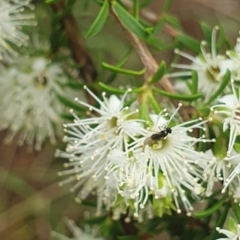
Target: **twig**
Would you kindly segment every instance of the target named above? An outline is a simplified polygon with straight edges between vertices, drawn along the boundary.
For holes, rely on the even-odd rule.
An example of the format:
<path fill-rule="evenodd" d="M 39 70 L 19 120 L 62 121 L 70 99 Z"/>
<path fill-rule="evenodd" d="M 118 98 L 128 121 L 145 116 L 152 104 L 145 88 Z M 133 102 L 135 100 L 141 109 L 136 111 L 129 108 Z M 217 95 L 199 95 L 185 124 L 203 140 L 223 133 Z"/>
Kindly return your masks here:
<path fill-rule="evenodd" d="M 127 29 L 127 28 L 121 21 L 118 17 L 112 7 L 111 9 L 111 13 L 116 20 L 119 24 L 130 42 L 135 49 L 139 57 L 143 64 L 146 68 L 145 76 L 145 80 L 147 80 L 153 76 L 157 70 L 158 68 L 158 64 L 149 51 L 144 42 L 141 41 L 137 36 Z M 177 93 L 169 79 L 167 77 L 163 77 L 161 81 L 159 82 L 159 86 L 166 91 L 176 94 Z M 180 108 L 179 112 L 183 120 L 186 121 L 190 119 L 188 114 L 184 111 L 184 108 Z M 178 101 L 171 99 L 171 100 L 174 105 L 174 106 L 178 106 Z"/>
<path fill-rule="evenodd" d="M 87 49 L 86 49 L 82 40 L 80 37 L 80 35 L 77 24 L 74 17 L 69 13 L 69 14 L 63 17 L 61 21 L 63 30 L 65 31 L 68 41 L 70 50 L 75 61 L 79 66 L 79 73 L 86 85 L 91 86 L 94 82 L 97 76 L 97 71 L 90 56 L 89 55 Z M 53 9 L 57 12 L 65 11 L 64 10 L 65 6 L 63 1 L 61 1 L 53 5 Z M 93 99 L 88 96 L 88 99 L 89 103 L 93 103 Z"/>

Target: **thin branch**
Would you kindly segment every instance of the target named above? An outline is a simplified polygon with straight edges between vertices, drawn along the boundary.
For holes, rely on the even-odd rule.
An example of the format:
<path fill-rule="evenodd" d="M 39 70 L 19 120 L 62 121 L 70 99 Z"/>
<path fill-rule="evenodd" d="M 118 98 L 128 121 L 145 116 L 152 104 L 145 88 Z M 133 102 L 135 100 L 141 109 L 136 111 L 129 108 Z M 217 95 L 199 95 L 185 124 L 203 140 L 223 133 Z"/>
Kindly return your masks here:
<path fill-rule="evenodd" d="M 86 85 L 90 86 L 93 84 L 97 77 L 97 71 L 85 46 L 80 36 L 79 30 L 76 22 L 74 17 L 69 13 L 69 14 L 63 17 L 61 21 L 63 30 L 65 31 L 68 41 L 70 50 L 75 61 L 79 66 L 79 74 L 82 78 Z M 65 7 L 64 2 L 65 1 L 61 1 L 53 5 L 53 9 L 57 12 L 63 12 Z M 89 103 L 93 103 L 93 99 L 91 99 L 89 95 L 88 98 Z"/>
<path fill-rule="evenodd" d="M 116 20 L 118 22 L 129 41 L 135 49 L 141 61 L 146 68 L 145 77 L 146 81 L 154 75 L 158 68 L 158 65 L 156 61 L 151 54 L 148 49 L 144 42 L 141 41 L 137 36 L 127 29 L 127 28 L 121 21 L 118 17 L 112 7 L 111 9 L 111 13 Z M 161 81 L 159 83 L 160 88 L 164 89 L 164 90 L 174 94 L 178 94 L 177 93 L 169 79 L 167 77 L 163 77 Z M 180 108 L 179 112 L 183 120 L 185 121 L 189 120 L 189 116 L 184 110 L 184 108 Z M 174 105 L 174 106 L 178 106 L 178 101 L 171 99 L 171 100 Z"/>

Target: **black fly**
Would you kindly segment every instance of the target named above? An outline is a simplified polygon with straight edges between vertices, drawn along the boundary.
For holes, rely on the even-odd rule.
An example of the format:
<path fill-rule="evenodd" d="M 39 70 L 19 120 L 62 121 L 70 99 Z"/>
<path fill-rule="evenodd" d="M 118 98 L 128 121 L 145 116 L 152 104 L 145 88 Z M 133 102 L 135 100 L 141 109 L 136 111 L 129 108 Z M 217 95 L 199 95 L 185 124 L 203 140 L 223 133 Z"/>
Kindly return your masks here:
<path fill-rule="evenodd" d="M 159 132 L 154 134 L 150 136 L 151 141 L 157 141 L 161 140 L 161 139 L 166 137 L 167 135 L 172 133 L 172 129 L 169 127 L 167 127 L 165 128 Z"/>
<path fill-rule="evenodd" d="M 163 129 L 159 127 L 160 131 L 151 135 L 151 136 L 145 139 L 143 145 L 143 150 L 144 152 L 145 145 L 153 144 L 153 143 L 162 140 L 160 139 L 164 139 L 168 136 L 167 135 L 172 133 L 172 129 L 169 127 L 164 126 Z"/>
<path fill-rule="evenodd" d="M 157 132 L 153 134 L 149 137 L 144 140 L 143 145 L 143 153 L 146 145 L 150 145 L 150 146 L 157 142 L 161 140 L 166 139 L 167 136 L 172 133 L 172 129 L 169 127 L 168 127 L 170 122 L 171 122 L 174 116 L 175 116 L 179 109 L 182 105 L 182 103 L 179 103 L 177 108 L 174 111 L 168 121 L 167 121 L 160 127 L 159 128 L 159 132 Z M 157 123 L 162 116 L 163 118 L 169 114 L 165 112 L 167 111 L 167 109 L 163 109 L 158 116 Z"/>

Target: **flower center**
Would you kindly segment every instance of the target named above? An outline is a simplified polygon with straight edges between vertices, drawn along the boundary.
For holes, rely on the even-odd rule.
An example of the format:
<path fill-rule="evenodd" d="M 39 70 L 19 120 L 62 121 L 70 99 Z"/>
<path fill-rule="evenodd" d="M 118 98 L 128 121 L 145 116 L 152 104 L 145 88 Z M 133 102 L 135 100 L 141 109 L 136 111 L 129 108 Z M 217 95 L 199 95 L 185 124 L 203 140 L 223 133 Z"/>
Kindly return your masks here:
<path fill-rule="evenodd" d="M 42 74 L 34 78 L 34 83 L 35 87 L 39 89 L 40 87 L 40 89 L 45 87 L 47 85 L 48 81 L 45 75 Z"/>
<path fill-rule="evenodd" d="M 235 118 L 235 120 L 239 120 L 240 118 L 240 107 L 237 107 L 234 112 L 235 114 L 234 120 Z"/>
<path fill-rule="evenodd" d="M 165 139 L 157 140 L 159 141 L 154 141 L 148 145 L 152 148 L 151 149 L 155 150 L 159 150 L 164 148 L 166 147 L 168 143 L 168 139 L 166 137 Z"/>
<path fill-rule="evenodd" d="M 118 119 L 117 117 L 112 117 L 109 121 L 109 126 L 112 128 L 117 127 L 117 123 Z"/>
<path fill-rule="evenodd" d="M 220 68 L 217 66 L 211 65 L 213 66 L 211 66 L 208 68 L 206 73 L 208 78 L 214 82 L 218 82 L 220 81 L 219 76 L 220 72 Z"/>

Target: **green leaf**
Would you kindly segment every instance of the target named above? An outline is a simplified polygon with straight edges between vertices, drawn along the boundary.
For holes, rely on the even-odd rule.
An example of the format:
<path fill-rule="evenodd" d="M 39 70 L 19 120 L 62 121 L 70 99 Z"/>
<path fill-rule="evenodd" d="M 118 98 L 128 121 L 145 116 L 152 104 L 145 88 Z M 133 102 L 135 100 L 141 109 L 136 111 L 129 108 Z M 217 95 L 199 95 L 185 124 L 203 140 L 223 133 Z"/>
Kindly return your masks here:
<path fill-rule="evenodd" d="M 61 0 L 45 0 L 45 3 L 48 4 L 53 4 L 59 2 Z"/>
<path fill-rule="evenodd" d="M 143 94 L 142 97 L 142 102 L 140 104 L 139 114 L 139 118 L 145 120 L 149 120 L 148 108 L 148 104 L 147 103 L 148 99 L 146 94 Z"/>
<path fill-rule="evenodd" d="M 120 67 L 121 67 L 127 62 L 132 51 L 132 49 L 129 49 L 123 59 L 115 66 Z"/>
<path fill-rule="evenodd" d="M 230 209 L 229 203 L 225 205 L 223 211 L 222 211 L 220 216 L 217 222 L 216 227 L 217 227 L 222 228 L 225 222 L 228 215 L 229 207 Z M 208 239 L 209 240 L 213 240 L 217 239 L 219 234 L 216 230 L 216 228 L 211 232 L 211 234 Z"/>
<path fill-rule="evenodd" d="M 115 66 L 119 68 L 123 66 L 124 66 L 124 65 L 128 60 L 132 50 L 131 48 L 127 53 L 125 57 Z M 108 84 L 112 82 L 114 82 L 112 81 L 116 78 L 117 74 L 116 72 L 113 72 L 107 79 L 105 82 L 105 83 L 109 83 Z"/>
<path fill-rule="evenodd" d="M 162 109 L 161 108 L 159 104 L 156 100 L 154 96 L 152 95 L 154 94 L 150 94 L 148 97 L 151 105 L 156 114 L 159 114 Z"/>
<path fill-rule="evenodd" d="M 112 87 L 108 85 L 101 82 L 98 83 L 101 88 L 105 91 L 112 94 L 118 94 L 120 95 L 125 93 L 126 91 L 127 90 Z"/>
<path fill-rule="evenodd" d="M 65 120 L 70 121 L 72 121 L 74 118 L 75 117 L 71 114 L 60 114 L 60 117 Z"/>
<path fill-rule="evenodd" d="M 173 15 L 169 14 L 165 14 L 165 15 L 164 17 L 166 22 L 167 22 L 174 27 L 179 30 L 183 29 L 182 28 L 180 23 L 177 17 Z"/>
<path fill-rule="evenodd" d="M 80 83 L 76 81 L 67 80 L 69 81 L 64 85 L 73 89 L 83 89 L 84 84 Z"/>
<path fill-rule="evenodd" d="M 200 51 L 200 45 L 198 41 L 191 37 L 187 35 L 183 34 L 179 34 L 177 37 L 178 41 L 181 43 L 187 48 L 197 53 L 201 52 Z"/>
<path fill-rule="evenodd" d="M 158 24 L 155 24 L 153 32 L 155 34 L 156 33 L 161 32 L 164 26 L 166 21 L 165 20 L 164 16 L 162 17 L 161 17 L 157 23 Z"/>
<path fill-rule="evenodd" d="M 206 150 L 206 144 L 203 142 L 199 142 L 197 146 L 197 151 L 200 152 L 205 152 Z M 198 133 L 200 137 L 201 136 L 205 134 L 205 131 L 203 129 L 199 129 Z"/>
<path fill-rule="evenodd" d="M 209 25 L 204 22 L 200 22 L 200 25 L 203 33 L 206 40 L 210 43 L 211 40 L 212 30 L 209 26 Z"/>
<path fill-rule="evenodd" d="M 111 73 L 110 77 L 109 75 L 105 82 L 107 84 L 109 84 L 113 82 L 117 76 L 117 73 L 113 72 L 114 73 Z"/>
<path fill-rule="evenodd" d="M 221 200 L 217 200 L 216 204 L 211 207 L 208 209 L 204 211 L 196 213 L 194 213 L 194 216 L 198 218 L 204 218 L 213 214 L 214 213 L 226 202 L 227 196 L 224 196 Z"/>
<path fill-rule="evenodd" d="M 209 106 L 207 107 L 201 107 L 197 109 L 201 114 L 204 118 L 205 117 L 209 116 L 211 110 L 210 110 Z"/>
<path fill-rule="evenodd" d="M 219 32 L 216 43 L 216 47 L 219 48 L 221 47 L 225 40 L 225 36 L 224 29 L 220 24 L 219 28 L 218 32 Z"/>
<path fill-rule="evenodd" d="M 173 64 L 177 64 L 179 62 L 180 56 L 179 54 L 174 54 L 173 59 L 172 58 L 171 62 L 172 64 L 169 64 L 168 65 L 166 72 L 170 73 L 171 72 L 174 70 L 174 66 L 172 65 Z M 178 48 L 180 46 L 177 46 L 177 43 L 174 47 L 174 48 Z M 175 42 L 177 42 L 176 40 Z"/>
<path fill-rule="evenodd" d="M 164 46 L 164 45 L 161 39 L 158 39 L 160 38 L 153 35 L 149 35 L 148 39 L 146 41 L 149 45 L 159 50 L 162 50 Z"/>
<path fill-rule="evenodd" d="M 145 31 L 150 34 L 152 33 L 154 28 L 152 27 L 147 27 L 146 26 Z M 149 36 L 150 38 L 150 35 Z"/>
<path fill-rule="evenodd" d="M 58 100 L 66 106 L 77 111 L 85 111 L 86 109 L 87 108 L 83 107 L 79 104 L 73 101 L 68 99 L 65 97 L 61 95 L 57 94 L 57 96 Z"/>
<path fill-rule="evenodd" d="M 202 97 L 202 93 L 199 93 L 190 95 L 186 95 L 180 94 L 182 95 L 170 93 L 163 90 L 157 89 L 158 88 L 153 88 L 153 90 L 161 94 L 162 95 L 170 98 L 173 99 L 185 101 L 192 101 L 196 100 L 201 97 Z"/>
<path fill-rule="evenodd" d="M 232 200 L 232 205 L 233 211 L 235 215 L 237 220 L 237 224 L 240 224 L 240 212 L 239 203 L 235 202 Z"/>
<path fill-rule="evenodd" d="M 155 83 L 161 80 L 165 73 L 166 69 L 166 65 L 164 61 L 162 61 L 157 70 L 155 74 L 149 82 L 151 83 Z"/>
<path fill-rule="evenodd" d="M 147 32 L 143 26 L 131 15 L 118 3 L 117 2 L 113 2 L 112 5 L 113 8 L 119 18 L 129 30 L 130 30 L 140 38 L 144 40 L 147 40 L 149 34 Z"/>
<path fill-rule="evenodd" d="M 196 94 L 198 89 L 198 75 L 196 71 L 194 70 L 192 70 L 192 89 L 191 89 L 193 94 Z"/>
<path fill-rule="evenodd" d="M 139 18 L 139 8 L 140 8 L 139 4 L 139 0 L 133 0 L 133 15 L 136 20 L 140 19 Z"/>
<path fill-rule="evenodd" d="M 169 11 L 170 8 L 172 4 L 173 0 L 166 0 L 164 5 L 163 10 L 165 12 Z"/>
<path fill-rule="evenodd" d="M 105 0 L 102 7 L 95 20 L 88 31 L 86 35 L 86 37 L 91 37 L 97 34 L 103 27 L 106 21 L 109 11 L 109 5 L 108 0 Z"/>
<path fill-rule="evenodd" d="M 57 52 L 60 46 L 61 46 L 61 42 L 63 38 L 63 33 L 61 23 L 60 23 L 62 18 L 62 14 L 58 13 L 54 14 L 53 13 L 51 24 L 52 29 L 49 39 L 50 37 L 50 44 L 52 53 L 53 53 Z"/>
<path fill-rule="evenodd" d="M 229 40 L 225 38 L 224 41 L 225 49 L 232 49 L 233 48 L 232 45 Z"/>
<path fill-rule="evenodd" d="M 98 83 L 100 87 L 104 90 L 109 93 L 115 94 L 119 94 L 120 95 L 126 93 L 126 91 L 128 91 L 134 93 L 138 93 L 142 91 L 142 90 L 141 86 L 140 88 L 136 88 L 129 90 L 131 89 L 123 89 L 115 88 L 101 82 Z"/>
<path fill-rule="evenodd" d="M 217 98 L 223 91 L 227 85 L 230 80 L 231 76 L 231 74 L 229 70 L 227 70 L 224 76 L 221 84 L 214 94 L 211 97 L 204 105 L 205 106 L 209 105 L 209 104 Z"/>
<path fill-rule="evenodd" d="M 140 5 L 140 9 L 144 8 L 153 0 L 145 0 L 141 1 Z"/>
<path fill-rule="evenodd" d="M 146 70 L 144 67 L 142 70 L 138 71 L 128 70 L 120 68 L 116 66 L 111 65 L 107 63 L 103 62 L 102 65 L 109 70 L 111 70 L 111 71 L 123 74 L 137 76 L 143 75 Z"/>
<path fill-rule="evenodd" d="M 112 94 L 122 95 L 122 94 L 126 93 L 126 91 L 132 92 L 135 93 L 142 91 L 142 88 L 137 88 L 133 89 L 130 91 L 127 89 L 124 90 L 124 89 L 115 88 L 101 82 L 98 83 L 101 88 L 105 91 Z"/>

